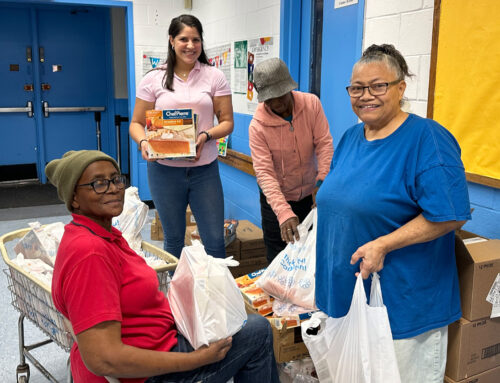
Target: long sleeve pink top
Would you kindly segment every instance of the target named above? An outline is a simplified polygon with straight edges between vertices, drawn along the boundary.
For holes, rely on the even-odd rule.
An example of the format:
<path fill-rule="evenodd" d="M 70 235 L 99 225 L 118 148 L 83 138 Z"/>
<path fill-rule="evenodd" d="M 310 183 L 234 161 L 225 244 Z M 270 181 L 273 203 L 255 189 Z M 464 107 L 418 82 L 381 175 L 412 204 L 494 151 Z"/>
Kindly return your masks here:
<path fill-rule="evenodd" d="M 249 127 L 249 141 L 253 163 L 256 174 L 258 184 L 278 219 L 280 225 L 288 219 L 295 216 L 287 201 L 298 201 L 311 194 L 318 180 L 323 180 L 329 171 L 333 153 L 333 141 L 329 130 L 329 126 L 320 101 L 314 94 L 293 91 L 294 104 L 291 123 L 285 120 L 271 111 L 264 103 L 259 103 Z"/>

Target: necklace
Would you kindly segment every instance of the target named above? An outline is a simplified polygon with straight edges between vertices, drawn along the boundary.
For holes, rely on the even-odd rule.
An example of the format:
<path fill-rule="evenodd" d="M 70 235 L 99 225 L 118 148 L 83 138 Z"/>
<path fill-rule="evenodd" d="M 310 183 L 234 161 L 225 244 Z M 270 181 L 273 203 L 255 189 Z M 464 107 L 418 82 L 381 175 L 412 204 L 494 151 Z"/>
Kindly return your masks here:
<path fill-rule="evenodd" d="M 190 72 L 184 73 L 180 72 L 176 72 L 176 74 L 180 76 L 180 77 L 184 79 L 187 78 Z"/>

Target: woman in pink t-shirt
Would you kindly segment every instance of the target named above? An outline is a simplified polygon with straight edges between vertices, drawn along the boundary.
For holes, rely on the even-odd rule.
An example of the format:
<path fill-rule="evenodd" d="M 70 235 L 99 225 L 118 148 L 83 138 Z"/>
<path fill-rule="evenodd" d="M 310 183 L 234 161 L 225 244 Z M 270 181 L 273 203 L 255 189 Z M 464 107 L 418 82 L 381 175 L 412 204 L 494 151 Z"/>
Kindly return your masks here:
<path fill-rule="evenodd" d="M 158 211 L 164 231 L 164 248 L 178 258 L 184 245 L 185 223 L 185 210 L 189 204 L 196 220 L 202 241 L 208 253 L 216 257 L 225 257 L 223 230 L 224 210 L 223 192 L 219 174 L 215 139 L 226 136 L 232 132 L 234 123 L 230 88 L 223 73 L 215 67 L 210 66 L 203 48 L 202 26 L 199 20 L 191 15 L 182 15 L 173 19 L 170 25 L 167 63 L 146 74 L 138 86 L 134 111 L 130 128 L 130 134 L 137 143 L 144 159 L 148 160 L 148 180 L 152 198 Z M 149 160 L 145 133 L 146 111 L 154 109 L 158 110 L 190 108 L 199 116 L 195 160 Z M 214 116 L 217 116 L 218 125 L 214 126 Z"/>

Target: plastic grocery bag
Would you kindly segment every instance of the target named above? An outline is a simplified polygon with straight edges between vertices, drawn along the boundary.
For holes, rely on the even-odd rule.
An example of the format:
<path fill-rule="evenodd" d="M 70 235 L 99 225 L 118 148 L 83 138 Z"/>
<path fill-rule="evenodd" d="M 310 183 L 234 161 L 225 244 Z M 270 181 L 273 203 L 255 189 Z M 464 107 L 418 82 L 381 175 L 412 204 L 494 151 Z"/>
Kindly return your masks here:
<path fill-rule="evenodd" d="M 64 233 L 64 224 L 61 222 L 57 222 L 43 226 L 38 222 L 28 223 L 32 230 L 28 231 L 24 237 L 18 242 L 14 248 L 16 254 L 22 253 L 25 259 L 39 259 L 52 267 L 54 266 L 56 254 L 61 240 Z"/>
<path fill-rule="evenodd" d="M 316 256 L 316 239 L 317 217 L 316 209 L 315 207 L 298 227 L 300 240 L 293 243 L 289 243 L 282 252 L 280 252 L 267 268 L 256 284 L 260 287 L 267 293 L 283 302 L 290 303 L 302 307 L 306 309 L 315 310 L 315 278 Z"/>
<path fill-rule="evenodd" d="M 320 383 L 354 382 L 361 383 L 401 383 L 386 306 L 383 303 L 378 274 L 374 273 L 370 297 L 370 305 L 368 305 L 361 275 L 357 279 L 351 304 L 348 314 L 341 318 L 332 318 L 321 312 L 313 314 L 310 320 L 304 321 L 301 325 L 302 338 L 314 363 Z"/>
<path fill-rule="evenodd" d="M 123 236 L 127 241 L 131 249 L 133 249 L 138 254 L 142 255 L 142 238 L 141 231 L 146 221 L 149 209 L 147 205 L 140 200 L 137 187 L 130 187 L 125 190 L 124 205 L 122 213 L 118 216 L 113 218 L 112 223 L 114 227 L 121 231 Z"/>
<path fill-rule="evenodd" d="M 206 254 L 204 247 L 197 242 L 192 246 L 184 247 L 168 291 L 168 298 L 177 327 L 180 332 L 190 343 L 194 349 L 233 335 L 243 327 L 247 320 L 247 315 L 243 298 L 227 266 L 236 266 L 240 264 L 231 257 L 225 259 L 215 258 Z"/>

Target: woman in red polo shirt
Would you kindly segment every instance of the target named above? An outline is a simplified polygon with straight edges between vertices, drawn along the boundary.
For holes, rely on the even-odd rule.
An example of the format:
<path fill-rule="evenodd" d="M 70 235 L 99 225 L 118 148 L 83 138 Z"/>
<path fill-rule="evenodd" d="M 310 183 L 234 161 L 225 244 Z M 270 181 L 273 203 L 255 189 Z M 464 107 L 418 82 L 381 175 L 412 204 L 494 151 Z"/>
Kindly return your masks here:
<path fill-rule="evenodd" d="M 122 382 L 227 382 L 233 375 L 235 382 L 278 382 L 273 350 L 271 329 L 267 320 L 260 316 L 249 315 L 247 324 L 235 335 L 194 351 L 184 337 L 177 332 L 169 304 L 159 287 L 156 273 L 129 246 L 118 230 L 112 227 L 112 218 L 119 215 L 123 209 L 125 181 L 114 159 L 99 151 L 68 151 L 62 158 L 51 161 L 45 169 L 47 177 L 57 188 L 59 197 L 64 201 L 73 219 L 65 228 L 55 263 L 52 285 L 52 295 L 55 306 L 71 323 L 77 340 L 71 350 L 71 370 L 75 382 L 106 382 L 105 376 L 117 377 Z"/>

